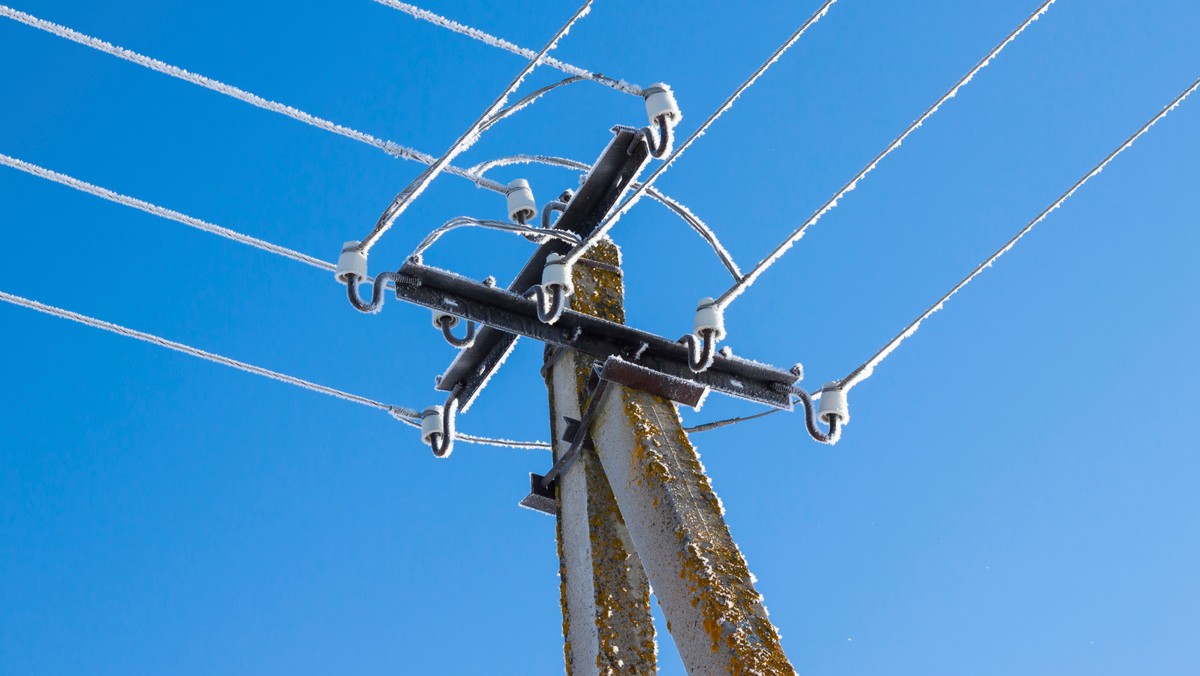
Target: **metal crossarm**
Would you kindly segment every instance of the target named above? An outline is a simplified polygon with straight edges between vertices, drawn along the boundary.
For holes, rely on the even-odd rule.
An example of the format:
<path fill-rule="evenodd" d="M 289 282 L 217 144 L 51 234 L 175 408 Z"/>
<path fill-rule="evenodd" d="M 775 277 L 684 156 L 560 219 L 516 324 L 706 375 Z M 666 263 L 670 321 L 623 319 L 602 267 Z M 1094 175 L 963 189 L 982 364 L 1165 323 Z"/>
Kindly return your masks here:
<path fill-rule="evenodd" d="M 640 140 L 638 130 L 618 126 L 613 129 L 614 137 L 570 202 L 554 227 L 585 236 L 593 231 L 625 192 L 649 160 L 649 153 L 646 143 Z M 513 348 L 520 332 L 498 328 L 487 322 L 481 322 L 487 325 L 476 336 L 473 346 L 460 352 L 441 377 L 438 389 L 449 392 L 461 384 L 460 409 L 466 411 L 482 388 Z M 566 254 L 571 246 L 559 241 L 550 241 L 540 246 L 509 286 L 511 294 L 521 294 L 540 281 L 546 259 L 551 253 Z M 461 316 L 453 307 L 446 306 L 447 312 Z M 400 295 L 408 300 L 432 307 L 415 299 Z M 406 265 L 405 269 L 416 269 L 411 265 Z"/>

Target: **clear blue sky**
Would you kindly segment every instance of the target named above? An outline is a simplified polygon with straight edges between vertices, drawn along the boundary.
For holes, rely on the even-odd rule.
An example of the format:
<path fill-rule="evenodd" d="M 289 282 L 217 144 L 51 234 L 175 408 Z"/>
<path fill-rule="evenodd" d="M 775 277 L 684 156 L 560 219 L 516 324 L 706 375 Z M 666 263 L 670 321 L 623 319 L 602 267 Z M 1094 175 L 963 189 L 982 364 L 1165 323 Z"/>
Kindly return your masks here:
<path fill-rule="evenodd" d="M 1200 463 L 1194 433 L 1200 390 L 1197 386 L 1200 99 L 1179 109 L 906 344 L 852 398 L 853 420 L 835 449 L 808 441 L 797 416 L 778 415 L 696 439 L 793 664 L 810 674 L 1200 674 Z M 0 321 L 0 672 L 5 674 L 560 673 L 562 656 L 553 520 L 515 507 L 544 454 L 467 446 L 437 462 L 411 431 L 386 415 L 4 304 Z M 809 386 L 844 375 L 1200 73 L 1200 3 L 1062 0 L 872 176 L 728 312 L 729 344 L 740 354 L 781 364 L 806 363 Z M 344 240 L 358 238 L 420 166 L 0 19 L 0 152 L 331 260 Z M 0 167 L 0 288 L 368 396 L 416 407 L 441 401 L 431 382 L 452 356 L 422 310 L 393 302 L 373 318 L 354 313 L 329 275 Z M 1036 1 L 843 0 L 659 184 L 716 228 L 740 262 L 750 264 L 824 200 L 1036 6 Z M 440 154 L 523 65 L 521 60 L 371 3 L 8 0 L 18 8 L 382 137 Z M 642 84 L 671 82 L 691 131 L 818 3 L 600 2 L 562 45 L 558 57 Z M 683 224 L 646 202 L 614 230 L 626 256 L 629 321 L 668 336 L 688 331 L 696 298 L 725 288 L 721 268 Z M 644 124 L 642 101 L 586 82 L 558 92 L 489 133 L 464 162 L 525 151 L 594 160 L 615 124 Z M 460 426 L 478 433 L 545 439 L 548 430 L 537 346 L 525 343 Z M 502 200 L 449 175 L 439 180 L 372 253 L 373 268 L 392 267 L 429 229 L 455 215 L 502 218 Z M 570 2 L 423 0 L 426 6 L 536 49 L 576 8 Z M 456 232 L 428 260 L 473 276 L 508 279 L 529 251 L 525 240 L 494 233 Z M 530 179 L 541 201 L 576 183 L 569 171 L 513 167 L 495 177 Z M 717 396 L 688 422 L 758 410 Z M 660 635 L 662 673 L 682 673 L 669 637 Z M 545 68 L 530 83 L 558 79 Z"/>

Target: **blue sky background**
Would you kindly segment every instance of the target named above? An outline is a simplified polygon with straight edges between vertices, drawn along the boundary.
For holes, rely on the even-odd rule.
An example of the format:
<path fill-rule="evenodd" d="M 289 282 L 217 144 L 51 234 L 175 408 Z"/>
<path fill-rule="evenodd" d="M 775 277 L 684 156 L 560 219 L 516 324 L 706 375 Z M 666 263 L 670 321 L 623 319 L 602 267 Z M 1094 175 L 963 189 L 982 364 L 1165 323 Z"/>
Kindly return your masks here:
<path fill-rule="evenodd" d="M 792 661 L 803 674 L 1193 674 L 1200 670 L 1200 523 L 1197 388 L 1200 101 L 1188 101 L 952 304 L 852 395 L 853 420 L 836 449 L 809 441 L 797 416 L 780 415 L 695 438 Z M 560 673 L 562 656 L 553 520 L 517 507 L 529 472 L 549 466 L 544 454 L 462 445 L 449 461 L 436 461 L 413 432 L 383 414 L 7 305 L 0 311 L 0 672 L 7 674 Z M 806 365 L 810 387 L 845 374 L 1200 74 L 1200 5 L 1192 1 L 1061 0 L 728 311 L 729 345 L 745 357 Z M 6 20 L 0 23 L 0 152 L 331 260 L 421 167 Z M 392 302 L 376 317 L 354 313 L 329 275 L 7 169 L 0 169 L 0 288 L 367 396 L 418 408 L 439 401 L 431 380 L 453 356 L 422 310 Z M 808 215 L 1036 6 L 1036 1 L 843 0 L 658 184 L 709 222 L 746 267 Z M 522 67 L 522 60 L 368 2 L 25 1 L 15 7 L 367 132 L 438 155 Z M 642 84 L 670 82 L 692 129 L 819 4 L 817 2 L 600 2 L 557 51 L 560 58 Z M 688 331 L 696 298 L 725 289 L 722 268 L 680 221 L 647 201 L 613 231 L 625 254 L 630 323 L 671 336 Z M 461 163 L 524 151 L 594 160 L 615 124 L 645 124 L 642 101 L 586 82 L 561 90 L 490 132 Z M 545 439 L 548 425 L 538 346 L 524 343 L 460 426 L 475 433 Z M 394 266 L 428 230 L 455 215 L 501 218 L 502 199 L 447 175 L 416 203 L 371 255 L 374 270 Z M 571 2 L 423 0 L 423 6 L 537 49 L 576 8 Z M 472 276 L 508 279 L 529 252 L 526 241 L 492 232 L 453 233 L 427 259 Z M 530 179 L 541 201 L 576 183 L 565 170 L 514 167 L 494 177 Z M 758 410 L 715 395 L 689 423 Z M 661 634 L 662 673 L 683 673 L 671 641 Z M 541 68 L 529 85 L 561 77 Z"/>

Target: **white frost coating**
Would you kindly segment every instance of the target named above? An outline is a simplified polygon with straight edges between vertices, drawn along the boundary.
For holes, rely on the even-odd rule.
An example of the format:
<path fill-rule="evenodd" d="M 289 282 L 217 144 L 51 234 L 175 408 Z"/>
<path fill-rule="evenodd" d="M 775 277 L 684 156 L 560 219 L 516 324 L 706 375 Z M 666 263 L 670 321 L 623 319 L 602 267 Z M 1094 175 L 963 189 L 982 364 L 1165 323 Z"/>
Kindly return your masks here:
<path fill-rule="evenodd" d="M 411 183 L 397 195 L 382 215 L 371 232 L 360 244 L 359 250 L 367 254 L 374 244 L 392 225 L 414 200 L 418 198 L 439 174 L 444 171 L 453 159 L 468 149 L 478 140 L 480 132 L 505 105 L 509 96 L 517 90 L 523 81 L 542 61 L 546 54 L 554 49 L 562 39 L 566 37 L 574 24 L 590 12 L 592 0 L 587 0 L 540 51 L 531 58 L 509 85 L 441 157 L 436 160 Z"/>
<path fill-rule="evenodd" d="M 377 148 L 395 157 L 431 165 L 436 159 L 431 155 L 315 116 L 288 105 L 269 100 L 239 88 L 138 53 L 0 4 L 0 16 L 14 20 L 29 26 L 172 77 L 197 85 L 262 109 L 277 113 L 303 123 Z M 448 167 L 445 171 L 476 182 L 477 186 L 498 192 L 504 192 L 501 184 L 469 175 L 467 171 L 458 167 Z"/>
<path fill-rule="evenodd" d="M 310 382 L 296 377 L 283 374 L 146 333 L 0 291 L 0 300 L 19 306 L 145 342 L 212 362 L 355 403 L 391 412 L 395 415 L 417 415 L 415 410 L 391 405 Z"/>
<path fill-rule="evenodd" d="M 269 378 L 284 383 L 351 402 L 389 412 L 393 417 L 413 427 L 420 428 L 419 418 L 420 414 L 416 409 L 383 403 L 369 398 L 349 393 L 219 355 L 150 334 L 0 291 L 0 301 L 138 340 L 245 372 Z M 519 441 L 482 437 L 460 433 L 456 437 L 463 441 L 487 445 L 526 449 L 549 449 L 549 443 L 538 441 Z"/>
<path fill-rule="evenodd" d="M 719 240 L 715 232 L 686 206 L 654 187 L 646 188 L 646 195 L 662 204 L 675 213 L 693 228 L 701 237 L 705 239 L 735 280 L 741 279 L 742 273 L 733 258 Z M 521 164 L 540 164 L 588 172 L 592 167 L 580 161 L 555 156 L 523 154 L 495 159 L 472 166 L 466 170 L 469 174 L 482 178 L 482 174 L 493 168 Z M 635 190 L 643 186 L 638 181 L 630 184 Z"/>
<path fill-rule="evenodd" d="M 981 263 L 971 272 L 888 343 L 876 354 L 841 381 L 846 391 L 870 377 L 876 367 L 882 362 L 906 339 L 916 333 L 924 321 L 942 309 L 951 298 L 965 287 L 976 277 L 1014 247 L 1021 239 L 1059 207 L 1086 183 L 1099 174 L 1118 156 L 1133 145 L 1138 139 L 1172 111 L 1200 87 L 1199 78 L 1185 90 L 1073 185 L 1020 230 L 1017 234 Z"/>
<path fill-rule="evenodd" d="M 760 78 L 813 25 L 826 15 L 837 0 L 827 0 L 824 4 L 781 45 L 744 81 L 730 95 L 701 125 L 652 172 L 645 182 L 639 184 L 625 200 L 605 218 L 582 245 L 572 250 L 568 255 L 568 262 L 575 263 L 589 248 L 606 235 L 608 231 L 624 214 L 628 212 L 681 155 L 718 119 L 733 106 L 734 102 Z"/>
<path fill-rule="evenodd" d="M 1056 0 L 1047 0 L 979 62 L 928 109 L 912 123 L 881 152 L 808 219 L 745 276 L 723 293 L 717 301 L 721 307 L 726 307 L 752 285 L 761 274 L 775 263 L 797 242 L 803 237 L 807 229 L 816 223 L 827 213 L 836 207 L 841 199 L 856 188 L 859 182 L 874 170 L 883 159 L 900 147 L 907 138 L 918 129 L 949 100 L 955 97 L 962 88 L 972 81 L 977 74 L 985 68 L 1016 38 L 1043 15 Z"/>
<path fill-rule="evenodd" d="M 375 0 L 377 3 L 408 14 L 413 17 L 466 36 L 493 47 L 530 59 L 537 55 L 533 50 L 522 47 L 503 39 L 407 3 L 396 0 Z M 584 78 L 626 93 L 637 96 L 643 96 L 643 90 L 636 85 L 586 70 L 547 56 L 542 60 L 544 64 L 568 74 Z"/>
<path fill-rule="evenodd" d="M 326 271 L 334 271 L 335 267 L 332 263 L 256 238 L 239 233 L 178 212 L 118 193 L 4 154 L 0 154 L 0 164 L 4 165 L 112 202 L 126 206 L 212 234 L 311 266 Z"/>

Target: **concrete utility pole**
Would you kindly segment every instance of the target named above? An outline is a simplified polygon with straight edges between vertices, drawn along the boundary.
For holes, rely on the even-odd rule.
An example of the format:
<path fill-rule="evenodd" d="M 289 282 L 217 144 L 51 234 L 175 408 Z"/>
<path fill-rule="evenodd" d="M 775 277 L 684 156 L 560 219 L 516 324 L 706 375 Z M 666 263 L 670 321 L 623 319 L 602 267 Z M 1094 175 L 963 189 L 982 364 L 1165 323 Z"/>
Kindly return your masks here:
<path fill-rule="evenodd" d="M 600 397 L 590 429 L 593 445 L 585 443 L 575 461 L 558 479 L 558 529 L 566 659 L 568 674 L 652 674 L 656 668 L 647 576 L 666 617 L 669 629 L 690 674 L 794 674 L 747 567 L 723 520 L 723 510 L 671 401 L 611 382 L 594 396 Z M 608 242 L 595 247 L 574 271 L 573 310 L 613 321 L 624 322 L 619 251 Z M 589 402 L 586 387 L 595 357 L 569 350 L 557 358 L 548 372 L 553 438 L 563 440 L 569 418 L 582 419 Z M 557 442 L 555 461 L 569 445 Z"/>
<path fill-rule="evenodd" d="M 656 670 L 656 648 L 649 584 L 600 461 L 585 448 L 557 479 L 558 495 L 557 525 L 565 657 L 567 674 L 653 674 Z M 610 241 L 602 241 L 578 262 L 573 271 L 575 311 L 624 323 L 623 296 L 618 250 Z M 552 438 L 562 440 L 568 437 L 569 419 L 581 420 L 588 403 L 587 385 L 595 358 L 575 350 L 548 349 L 547 385 L 549 390 Z M 556 463 L 571 445 L 559 440 L 554 453 Z"/>

